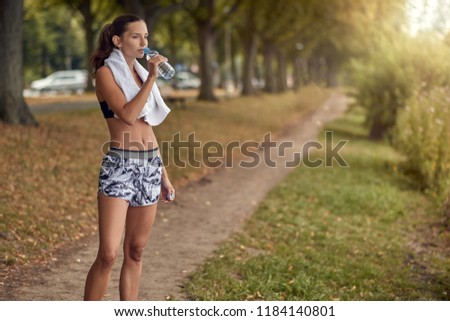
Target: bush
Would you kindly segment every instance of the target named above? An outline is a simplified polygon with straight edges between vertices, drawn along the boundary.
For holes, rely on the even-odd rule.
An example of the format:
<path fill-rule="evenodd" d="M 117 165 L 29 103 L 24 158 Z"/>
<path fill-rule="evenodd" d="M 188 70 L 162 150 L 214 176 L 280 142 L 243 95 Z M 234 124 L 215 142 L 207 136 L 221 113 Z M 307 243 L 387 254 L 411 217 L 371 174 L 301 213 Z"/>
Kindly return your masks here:
<path fill-rule="evenodd" d="M 401 48 L 390 46 L 386 44 L 380 48 L 377 53 L 373 53 L 368 58 L 361 60 L 353 61 L 354 78 L 357 91 L 355 98 L 357 104 L 363 107 L 367 110 L 367 115 L 366 122 L 370 129 L 369 133 L 369 137 L 373 139 L 379 139 L 383 138 L 387 131 L 395 125 L 397 110 L 401 108 L 410 95 L 415 84 L 412 83 L 414 73 L 412 68 L 405 61 Z"/>
<path fill-rule="evenodd" d="M 394 145 L 407 156 L 407 163 L 406 167 L 415 177 L 420 187 L 431 192 L 438 197 L 441 202 L 449 195 L 450 185 L 450 88 L 437 88 L 433 89 L 428 92 L 419 92 L 410 99 L 405 109 L 400 112 L 397 120 L 394 138 Z"/>
<path fill-rule="evenodd" d="M 448 57 L 449 49 L 441 40 L 431 36 L 414 39 L 397 36 L 399 37 L 383 38 L 378 39 L 374 49 L 367 56 L 352 62 L 354 81 L 354 85 L 357 91 L 355 96 L 357 104 L 367 109 L 367 123 L 370 128 L 369 137 L 375 139 L 380 139 L 386 136 L 395 125 L 398 112 L 402 109 L 417 89 L 428 90 L 435 86 L 442 86 L 449 85 L 450 65 Z"/>

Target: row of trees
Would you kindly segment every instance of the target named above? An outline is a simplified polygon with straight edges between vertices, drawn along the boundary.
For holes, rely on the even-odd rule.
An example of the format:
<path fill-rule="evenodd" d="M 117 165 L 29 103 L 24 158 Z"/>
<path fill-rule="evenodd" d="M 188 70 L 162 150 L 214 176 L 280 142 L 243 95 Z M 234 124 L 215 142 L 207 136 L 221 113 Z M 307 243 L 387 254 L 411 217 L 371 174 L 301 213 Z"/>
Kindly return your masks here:
<path fill-rule="evenodd" d="M 98 33 L 102 26 L 119 14 L 125 12 L 134 13 L 145 18 L 151 36 L 150 45 L 159 48 L 174 63 L 198 63 L 202 83 L 198 99 L 214 100 L 214 75 L 219 65 L 224 72 L 226 79 L 240 85 L 243 95 L 255 94 L 254 79 L 263 78 L 264 90 L 268 92 L 281 92 L 288 88 L 287 78 L 290 74 L 295 89 L 299 89 L 303 83 L 314 82 L 332 86 L 345 76 L 346 67 L 353 57 L 362 57 L 368 54 L 373 47 L 372 42 L 375 36 L 388 30 L 401 32 L 405 21 L 405 0 L 356 1 L 352 0 L 282 0 L 117 0 L 113 1 L 93 0 L 34 0 L 30 1 L 1 1 L 1 20 L 10 26 L 9 20 L 14 20 L 17 27 L 8 45 L 14 53 L 5 53 L 5 60 L 16 66 L 22 65 L 22 51 L 26 79 L 40 78 L 54 69 L 83 68 L 90 70 L 89 57 L 93 50 Z M 0 118 L 6 121 L 26 123 L 31 116 L 25 112 L 18 118 L 17 110 L 27 110 L 22 103 L 1 104 Z M 24 27 L 24 48 L 16 32 Z M 20 86 L 15 84 L 15 96 L 21 92 Z M 22 26 L 21 8 L 24 8 L 24 22 Z M 4 32 L 2 37 L 9 37 L 8 32 Z"/>
<path fill-rule="evenodd" d="M 25 35 L 31 40 L 25 42 L 27 47 L 40 49 L 34 56 L 25 51 L 25 62 L 36 61 L 36 54 L 41 54 L 42 75 L 46 73 L 47 52 L 53 52 L 55 62 L 65 55 L 72 55 L 83 48 L 84 52 L 83 60 L 85 67 L 90 68 L 87 61 L 95 43 L 95 37 L 102 25 L 121 12 L 130 12 L 145 18 L 151 36 L 151 45 L 159 47 L 174 62 L 195 62 L 199 64 L 202 83 L 199 99 L 214 100 L 214 71 L 218 65 L 228 69 L 227 77 L 241 84 L 244 96 L 254 94 L 253 79 L 263 77 L 267 93 L 287 90 L 287 70 L 293 75 L 294 88 L 298 89 L 302 82 L 313 81 L 334 85 L 339 67 L 351 56 L 361 50 L 354 40 L 364 41 L 365 33 L 387 21 L 394 15 L 396 19 L 402 18 L 398 14 L 404 0 L 369 2 L 365 1 L 335 0 L 322 1 L 306 0 L 263 1 L 251 0 L 120 0 L 113 1 L 87 0 L 68 1 L 64 0 L 35 0 L 27 5 L 26 25 L 34 32 L 41 30 L 42 36 L 34 37 L 33 32 Z M 79 46 L 80 29 L 66 23 L 71 20 L 82 29 L 84 36 L 83 46 Z M 63 38 L 59 43 L 60 48 L 54 48 L 58 35 Z M 256 75 L 257 70 L 264 71 Z"/>
<path fill-rule="evenodd" d="M 130 12 L 145 17 L 150 33 L 152 45 L 159 46 L 172 61 L 197 61 L 200 66 L 200 74 L 203 84 L 200 93 L 200 99 L 213 99 L 213 77 L 215 65 L 226 66 L 234 75 L 229 77 L 242 83 L 244 95 L 255 93 L 252 84 L 257 68 L 264 71 L 265 90 L 269 92 L 283 91 L 287 88 L 286 79 L 287 68 L 292 71 L 296 89 L 304 81 L 324 82 L 331 86 L 336 83 L 336 75 L 340 65 L 357 49 L 352 42 L 356 34 L 362 41 L 368 24 L 375 27 L 395 10 L 401 1 L 384 1 L 374 4 L 344 0 L 315 1 L 311 0 L 258 1 L 254 0 L 186 0 L 182 1 L 156 0 L 91 1 L 36 0 L 26 6 L 29 25 L 35 30 L 36 21 L 43 21 L 42 37 L 27 37 L 42 44 L 30 43 L 29 47 L 42 49 L 42 71 L 46 71 L 45 51 L 53 51 L 56 60 L 67 52 L 69 55 L 83 48 L 85 55 L 83 60 L 86 64 L 95 42 L 95 37 L 102 25 L 121 12 Z M 85 36 L 84 46 L 79 47 L 79 29 L 70 27 L 68 14 L 72 15 L 74 20 L 82 29 Z M 64 48 L 52 49 L 56 43 L 48 35 L 55 35 L 59 29 L 63 39 Z M 236 65 L 237 57 L 241 57 L 240 71 Z M 231 48 L 224 48 L 226 36 Z M 188 49 L 190 56 L 183 53 L 180 48 Z M 65 9 L 65 17 L 59 13 Z M 56 15 L 63 24 L 57 23 Z"/>

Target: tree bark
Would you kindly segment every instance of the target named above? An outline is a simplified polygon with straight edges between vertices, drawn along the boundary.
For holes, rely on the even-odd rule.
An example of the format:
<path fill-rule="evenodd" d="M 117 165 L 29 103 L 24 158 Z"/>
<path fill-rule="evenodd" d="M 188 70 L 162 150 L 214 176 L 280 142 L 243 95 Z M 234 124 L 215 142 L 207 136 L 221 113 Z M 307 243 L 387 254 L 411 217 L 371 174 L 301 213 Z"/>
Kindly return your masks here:
<path fill-rule="evenodd" d="M 213 29 L 213 24 L 210 18 L 197 22 L 198 28 L 198 38 L 200 50 L 200 71 L 201 83 L 200 92 L 198 98 L 200 100 L 212 101 L 216 101 L 218 99 L 214 94 L 214 72 L 212 63 L 214 58 L 214 51 L 215 33 Z"/>
<path fill-rule="evenodd" d="M 45 45 L 42 45 L 41 53 L 42 51 L 41 58 L 41 78 L 43 78 L 47 76 L 48 74 L 47 68 L 48 64 L 47 53 L 47 49 Z"/>
<path fill-rule="evenodd" d="M 334 59 L 330 57 L 327 57 L 326 60 L 326 81 L 327 87 L 334 87 L 337 85 L 336 76 L 336 63 Z"/>
<path fill-rule="evenodd" d="M 278 79 L 277 81 L 278 85 L 277 88 L 277 92 L 285 92 L 287 89 L 287 81 L 286 64 L 286 60 L 285 55 L 281 50 L 277 49 L 276 52 L 277 59 L 278 63 L 278 70 L 277 75 Z"/>
<path fill-rule="evenodd" d="M 14 124 L 33 125 L 37 125 L 37 122 L 24 100 L 23 95 L 23 31 L 23 0 L 16 0 L 14 1 L 0 1 L 0 43 L 2 43 L 2 50 L 0 50 L 0 75 L 0 120 L 6 123 Z"/>
<path fill-rule="evenodd" d="M 309 78 L 313 83 L 320 84 L 321 82 L 321 69 L 320 58 L 316 56 L 314 56 L 309 59 L 308 60 L 308 64 Z"/>
<path fill-rule="evenodd" d="M 95 19 L 91 10 L 91 0 L 85 0 L 87 1 L 82 1 L 79 5 L 78 9 L 83 17 L 83 22 L 84 22 L 83 26 L 85 31 L 85 42 L 87 51 L 85 56 L 87 64 L 88 76 L 87 91 L 94 91 L 94 87 L 92 81 L 92 76 L 93 68 L 90 62 L 90 57 L 94 50 L 94 36 L 95 32 L 94 27 L 94 23 Z"/>
<path fill-rule="evenodd" d="M 245 26 L 245 30 L 241 30 L 241 35 L 242 46 L 244 49 L 244 57 L 242 69 L 243 73 L 242 82 L 242 95 L 246 96 L 250 96 L 255 94 L 255 89 L 253 86 L 253 79 L 255 76 L 255 66 L 257 50 L 257 35 L 254 29 L 254 15 L 253 11 L 249 10 Z"/>
<path fill-rule="evenodd" d="M 302 83 L 302 58 L 301 58 L 299 53 L 296 51 L 294 55 L 293 64 L 293 87 L 294 91 L 298 91 L 301 89 Z"/>
<path fill-rule="evenodd" d="M 372 118 L 372 121 L 369 133 L 369 139 L 374 140 L 381 140 L 385 135 L 388 129 L 388 126 L 386 126 L 385 122 L 382 121 L 382 115 L 379 113 Z"/>
<path fill-rule="evenodd" d="M 87 54 L 86 58 L 87 64 L 88 76 L 87 91 L 94 91 L 94 87 L 91 76 L 92 78 L 93 69 L 90 58 L 94 50 L 94 35 L 95 33 L 93 29 L 91 23 L 91 32 L 87 32 L 86 37 L 86 42 Z"/>
<path fill-rule="evenodd" d="M 239 74 L 239 70 L 238 66 L 236 62 L 236 58 L 238 49 L 237 50 L 238 45 L 234 39 L 232 39 L 231 54 L 231 68 L 232 80 L 234 84 L 235 88 L 239 88 L 241 81 L 240 75 Z"/>
<path fill-rule="evenodd" d="M 270 42 L 266 41 L 264 43 L 264 74 L 265 84 L 264 91 L 267 92 L 271 93 L 276 92 L 277 87 L 275 75 L 273 65 L 275 51 L 273 46 Z"/>

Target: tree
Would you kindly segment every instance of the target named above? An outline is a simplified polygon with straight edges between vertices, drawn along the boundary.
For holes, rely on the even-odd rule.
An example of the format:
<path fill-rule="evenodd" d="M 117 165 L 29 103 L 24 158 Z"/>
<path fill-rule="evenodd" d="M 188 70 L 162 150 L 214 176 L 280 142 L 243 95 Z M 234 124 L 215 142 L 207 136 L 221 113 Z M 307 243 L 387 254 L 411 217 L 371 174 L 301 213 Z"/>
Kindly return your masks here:
<path fill-rule="evenodd" d="M 291 54 L 292 48 L 295 49 L 297 43 L 302 36 L 303 31 L 306 27 L 310 26 L 312 22 L 310 18 L 311 14 L 310 8 L 314 2 L 310 0 L 286 0 L 282 1 L 272 0 L 259 1 L 253 0 L 244 0 L 238 14 L 233 17 L 233 24 L 236 28 L 240 37 L 243 54 L 244 62 L 242 66 L 243 83 L 242 92 L 243 95 L 251 95 L 255 93 L 252 82 L 255 74 L 255 66 L 259 45 L 262 45 L 264 60 L 264 70 L 265 86 L 264 90 L 268 92 L 283 91 L 287 89 L 286 74 L 287 66 L 286 55 Z"/>
<path fill-rule="evenodd" d="M 199 60 L 201 84 L 200 91 L 198 99 L 212 101 L 217 100 L 214 94 L 214 82 L 213 64 L 215 52 L 215 43 L 218 31 L 223 25 L 236 11 L 242 0 L 235 0 L 231 6 L 226 5 L 223 1 L 220 7 L 215 0 L 200 0 L 198 1 L 188 1 L 184 2 L 185 9 L 192 17 L 197 27 L 198 35 L 198 42 L 200 50 L 200 62 Z"/>
<path fill-rule="evenodd" d="M 23 57 L 22 53 L 23 5 L 23 0 L 17 0 L 15 1 L 0 1 L 0 24 L 1 28 L 0 39 L 3 47 L 0 51 L 0 75 L 0 119 L 6 123 L 30 125 L 37 125 L 37 122 L 24 100 L 23 95 Z"/>
<path fill-rule="evenodd" d="M 246 96 L 255 95 L 255 90 L 253 86 L 253 79 L 255 75 L 255 67 L 257 51 L 257 45 L 258 39 L 256 22 L 258 6 L 257 5 L 257 0 L 247 0 L 243 5 L 242 9 L 236 17 L 234 24 L 235 24 L 240 36 L 241 45 L 243 49 L 242 80 L 242 95 Z"/>

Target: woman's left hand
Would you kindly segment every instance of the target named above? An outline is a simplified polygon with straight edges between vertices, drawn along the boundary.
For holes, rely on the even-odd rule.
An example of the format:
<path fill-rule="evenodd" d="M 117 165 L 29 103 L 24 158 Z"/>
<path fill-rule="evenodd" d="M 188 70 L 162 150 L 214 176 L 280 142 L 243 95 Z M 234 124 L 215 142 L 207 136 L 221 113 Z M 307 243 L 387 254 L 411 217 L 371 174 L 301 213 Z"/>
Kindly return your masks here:
<path fill-rule="evenodd" d="M 161 184 L 162 202 L 165 203 L 169 203 L 174 201 L 175 199 L 175 190 L 168 178 L 164 178 L 163 176 Z"/>

